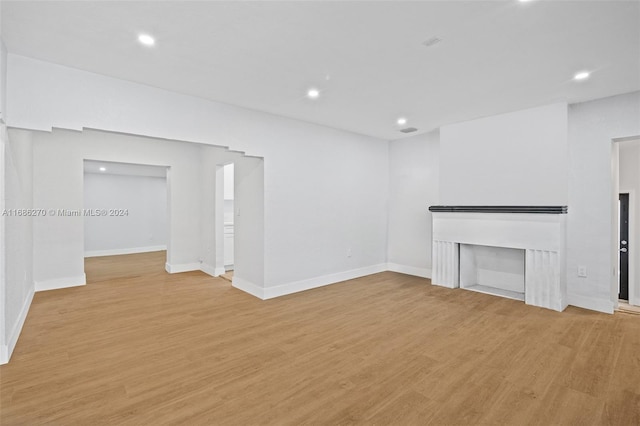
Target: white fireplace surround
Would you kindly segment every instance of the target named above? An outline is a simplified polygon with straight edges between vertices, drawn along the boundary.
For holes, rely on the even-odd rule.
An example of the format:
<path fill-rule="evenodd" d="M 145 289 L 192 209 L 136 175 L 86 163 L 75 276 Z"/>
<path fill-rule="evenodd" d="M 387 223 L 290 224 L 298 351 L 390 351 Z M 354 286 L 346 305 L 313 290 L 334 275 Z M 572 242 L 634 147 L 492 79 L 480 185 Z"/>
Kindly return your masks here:
<path fill-rule="evenodd" d="M 470 209 L 463 212 L 455 211 L 437 211 L 432 206 L 433 239 L 432 262 L 432 284 L 450 288 L 458 288 L 460 284 L 460 267 L 459 244 L 479 245 L 521 249 L 525 249 L 525 283 L 524 300 L 526 304 L 542 307 L 562 312 L 567 305 L 565 264 L 566 248 L 566 214 L 552 213 L 476 212 Z"/>

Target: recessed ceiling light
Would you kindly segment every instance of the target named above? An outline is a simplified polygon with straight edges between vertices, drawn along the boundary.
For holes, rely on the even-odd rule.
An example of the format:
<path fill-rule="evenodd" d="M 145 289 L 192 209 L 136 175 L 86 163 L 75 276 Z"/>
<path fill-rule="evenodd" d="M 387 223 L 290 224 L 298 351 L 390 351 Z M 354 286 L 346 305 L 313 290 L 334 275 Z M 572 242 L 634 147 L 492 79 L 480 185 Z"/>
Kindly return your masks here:
<path fill-rule="evenodd" d="M 138 37 L 138 41 L 142 44 L 146 46 L 153 46 L 155 43 L 155 39 L 151 36 L 147 34 L 140 34 Z"/>
<path fill-rule="evenodd" d="M 574 76 L 574 80 L 578 80 L 578 81 L 587 79 L 588 77 L 589 79 L 590 73 L 587 71 L 583 71 L 576 73 Z"/>
<path fill-rule="evenodd" d="M 310 88 L 307 92 L 307 97 L 311 99 L 316 99 L 320 96 L 320 92 L 318 89 L 314 88 Z"/>
<path fill-rule="evenodd" d="M 399 118 L 398 118 L 396 122 L 397 122 L 398 125 L 405 125 L 407 123 L 407 119 L 405 117 L 401 117 Z"/>
<path fill-rule="evenodd" d="M 107 170 L 106 167 L 101 167 L 98 169 L 102 172 L 105 172 Z"/>

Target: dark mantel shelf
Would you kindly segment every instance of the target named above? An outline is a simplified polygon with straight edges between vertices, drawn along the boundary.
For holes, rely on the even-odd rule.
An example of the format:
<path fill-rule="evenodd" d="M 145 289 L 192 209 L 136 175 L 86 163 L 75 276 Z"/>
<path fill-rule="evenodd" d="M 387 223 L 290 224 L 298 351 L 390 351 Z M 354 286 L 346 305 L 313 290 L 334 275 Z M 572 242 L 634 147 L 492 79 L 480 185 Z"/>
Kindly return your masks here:
<path fill-rule="evenodd" d="M 567 214 L 567 206 L 506 206 L 496 205 L 494 206 L 430 206 L 428 211 L 435 212 L 452 212 L 477 213 L 526 213 L 549 214 Z"/>

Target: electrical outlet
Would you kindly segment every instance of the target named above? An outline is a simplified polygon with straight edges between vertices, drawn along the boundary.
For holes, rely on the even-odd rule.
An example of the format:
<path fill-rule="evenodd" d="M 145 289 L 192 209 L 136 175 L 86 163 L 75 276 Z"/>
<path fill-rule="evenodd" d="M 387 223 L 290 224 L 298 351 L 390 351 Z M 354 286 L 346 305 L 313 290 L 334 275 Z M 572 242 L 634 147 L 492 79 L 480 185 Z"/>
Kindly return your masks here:
<path fill-rule="evenodd" d="M 577 271 L 578 278 L 579 277 L 587 278 L 587 270 L 586 266 L 578 266 Z"/>
<path fill-rule="evenodd" d="M 352 252 L 351 248 L 348 248 L 347 251 L 347 257 L 351 258 L 350 257 L 352 256 Z"/>

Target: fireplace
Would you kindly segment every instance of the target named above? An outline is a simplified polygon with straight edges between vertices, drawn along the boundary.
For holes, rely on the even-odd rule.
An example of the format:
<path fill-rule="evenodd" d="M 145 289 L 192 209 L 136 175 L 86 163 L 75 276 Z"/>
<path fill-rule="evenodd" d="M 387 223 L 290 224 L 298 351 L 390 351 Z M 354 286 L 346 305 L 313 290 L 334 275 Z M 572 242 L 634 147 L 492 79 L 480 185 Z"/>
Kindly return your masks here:
<path fill-rule="evenodd" d="M 562 311 L 567 307 L 565 262 L 566 242 L 566 206 L 431 206 L 433 229 L 432 272 L 432 284 L 452 288 L 464 288 L 522 300 L 527 304 Z"/>
<path fill-rule="evenodd" d="M 520 249 L 467 244 L 460 244 L 459 249 L 460 258 L 459 263 L 460 273 L 459 284 L 460 288 L 497 295 L 513 299 L 524 301 L 525 277 L 525 250 Z"/>

